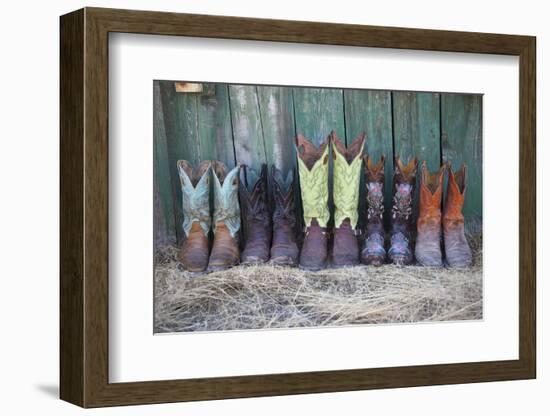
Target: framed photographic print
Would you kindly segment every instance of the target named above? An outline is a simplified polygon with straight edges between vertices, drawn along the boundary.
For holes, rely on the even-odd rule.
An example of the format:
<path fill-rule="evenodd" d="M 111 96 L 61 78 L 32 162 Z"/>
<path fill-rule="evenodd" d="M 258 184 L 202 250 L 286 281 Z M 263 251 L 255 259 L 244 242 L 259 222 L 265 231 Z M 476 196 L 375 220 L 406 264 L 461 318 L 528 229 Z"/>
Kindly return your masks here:
<path fill-rule="evenodd" d="M 524 379 L 536 376 L 535 290 L 535 159 L 535 37 L 90 8 L 61 16 L 61 352 L 61 399 L 86 407 L 92 407 Z"/>

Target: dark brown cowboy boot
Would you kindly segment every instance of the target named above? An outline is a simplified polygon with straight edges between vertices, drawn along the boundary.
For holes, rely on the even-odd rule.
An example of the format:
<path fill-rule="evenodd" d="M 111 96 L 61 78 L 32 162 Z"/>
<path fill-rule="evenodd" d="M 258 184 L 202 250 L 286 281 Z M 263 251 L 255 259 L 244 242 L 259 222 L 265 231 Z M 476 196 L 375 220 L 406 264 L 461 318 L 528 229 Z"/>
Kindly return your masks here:
<path fill-rule="evenodd" d="M 358 220 L 359 187 L 362 170 L 362 156 L 364 144 L 365 134 L 360 135 L 346 148 L 333 131 L 331 137 L 334 165 L 334 176 L 333 192 L 335 209 L 334 222 L 334 237 L 332 255 L 332 264 L 336 267 L 341 267 L 358 265 L 360 260 L 356 229 Z"/>
<path fill-rule="evenodd" d="M 383 220 L 384 206 L 384 181 L 385 177 L 384 172 L 385 156 L 382 156 L 379 162 L 373 165 L 372 161 L 368 155 L 364 155 L 364 163 L 366 176 L 367 214 L 367 219 L 366 234 L 361 255 L 362 263 L 369 265 L 380 266 L 385 262 L 386 256 L 386 251 L 384 247 L 385 235 Z"/>
<path fill-rule="evenodd" d="M 453 173 L 452 168 L 450 163 L 448 163 L 448 183 L 442 222 L 443 226 L 444 239 L 446 262 L 451 267 L 461 268 L 471 266 L 472 262 L 472 254 L 464 233 L 464 217 L 462 213 L 466 188 L 466 167 L 463 163 L 457 172 Z"/>
<path fill-rule="evenodd" d="M 222 162 L 214 161 L 212 165 L 214 173 L 213 175 L 214 204 L 213 221 L 214 241 L 208 264 L 208 271 L 224 270 L 239 263 L 239 232 L 241 227 L 240 210 L 238 200 L 239 177 L 238 179 L 239 169 L 237 166 L 228 172 L 226 167 Z"/>
<path fill-rule="evenodd" d="M 432 174 L 428 171 L 425 160 L 422 165 L 420 190 L 419 199 L 419 212 L 417 222 L 417 233 L 415 249 L 415 256 L 418 263 L 423 266 L 436 267 L 442 267 L 441 236 L 441 206 L 442 198 L 443 178 L 445 170 L 444 164 L 436 173 Z"/>
<path fill-rule="evenodd" d="M 403 164 L 398 156 L 395 157 L 393 184 L 393 193 L 391 217 L 391 241 L 388 256 L 391 262 L 398 265 L 407 265 L 412 263 L 413 259 L 413 251 L 411 243 L 412 219 L 412 207 L 416 177 L 418 162 L 416 158 L 411 159 L 407 165 Z"/>
<path fill-rule="evenodd" d="M 209 204 L 211 169 L 211 161 L 203 161 L 194 171 L 190 163 L 184 160 L 178 160 L 177 165 L 182 193 L 182 203 L 184 219 L 182 224 L 184 233 L 186 237 L 181 249 L 180 256 L 180 261 L 185 269 L 191 272 L 200 272 L 206 270 L 209 255 L 208 236 L 211 226 L 211 220 Z"/>
<path fill-rule="evenodd" d="M 241 165 L 241 171 L 240 178 L 241 182 L 240 189 L 240 198 L 242 217 L 244 222 L 243 227 L 245 239 L 245 247 L 241 255 L 241 264 L 255 264 L 269 261 L 269 254 L 271 243 L 271 222 L 270 215 L 267 203 L 267 164 L 262 164 L 259 176 L 254 170 L 245 165 Z"/>
<path fill-rule="evenodd" d="M 280 265 L 286 265 L 293 266 L 297 264 L 299 251 L 296 242 L 296 236 L 295 232 L 296 222 L 296 217 L 294 199 L 294 171 L 290 170 L 285 179 L 279 170 L 273 164 L 272 168 L 273 192 L 275 207 L 273 214 L 273 239 L 270 254 L 271 262 Z"/>
<path fill-rule="evenodd" d="M 328 138 L 318 149 L 300 134 L 296 138 L 296 146 L 303 211 L 303 216 L 305 227 L 304 241 L 300 254 L 299 267 L 310 270 L 319 270 L 325 267 L 327 259 L 327 225 L 330 215 L 328 204 L 328 173 L 329 169 Z"/>

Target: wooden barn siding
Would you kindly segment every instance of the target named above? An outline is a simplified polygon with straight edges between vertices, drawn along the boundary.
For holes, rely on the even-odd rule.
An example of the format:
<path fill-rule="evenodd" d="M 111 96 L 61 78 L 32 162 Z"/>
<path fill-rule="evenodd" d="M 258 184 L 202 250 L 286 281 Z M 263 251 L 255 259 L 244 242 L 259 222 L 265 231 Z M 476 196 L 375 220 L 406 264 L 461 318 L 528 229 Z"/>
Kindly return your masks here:
<path fill-rule="evenodd" d="M 333 129 L 347 145 L 364 130 L 367 136 L 365 151 L 376 161 L 382 154 L 386 155 L 386 211 L 391 209 L 391 189 L 394 155 L 398 155 L 405 161 L 416 155 L 421 160 L 426 160 L 430 170 L 436 170 L 442 162 L 451 161 L 455 169 L 464 161 L 468 166 L 468 186 L 464 213 L 468 220 L 479 222 L 482 215 L 482 139 L 481 96 L 477 95 L 376 91 L 216 84 L 203 84 L 203 93 L 176 93 L 173 81 L 154 81 L 155 205 L 158 212 L 155 222 L 155 239 L 158 244 L 182 242 L 182 225 L 181 197 L 176 164 L 177 159 L 187 159 L 196 166 L 201 160 L 212 159 L 222 160 L 229 168 L 244 163 L 257 170 L 264 163 L 273 164 L 284 171 L 296 167 L 294 136 L 299 133 L 319 145 Z M 364 192 L 362 188 L 360 210 L 365 211 Z"/>

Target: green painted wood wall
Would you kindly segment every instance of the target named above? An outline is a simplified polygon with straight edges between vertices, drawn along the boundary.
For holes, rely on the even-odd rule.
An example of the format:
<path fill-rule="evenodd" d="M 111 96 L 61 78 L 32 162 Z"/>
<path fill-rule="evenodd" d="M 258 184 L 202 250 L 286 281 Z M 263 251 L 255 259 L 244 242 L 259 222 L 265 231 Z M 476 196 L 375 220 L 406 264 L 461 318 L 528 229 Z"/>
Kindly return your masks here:
<path fill-rule="evenodd" d="M 442 162 L 450 161 L 456 169 L 463 161 L 468 167 L 468 184 L 464 213 L 468 221 L 480 223 L 482 210 L 482 95 L 462 94 L 290 87 L 216 84 L 204 84 L 202 93 L 176 93 L 173 81 L 154 81 L 154 169 L 155 239 L 158 244 L 182 242 L 182 222 L 181 195 L 176 165 L 177 159 L 186 159 L 195 165 L 206 159 L 220 159 L 230 168 L 243 163 L 257 169 L 264 163 L 273 164 L 284 171 L 296 167 L 294 140 L 295 134 L 302 134 L 316 144 L 321 143 L 333 129 L 344 142 L 349 143 L 362 132 L 366 133 L 366 151 L 376 161 L 382 154 L 386 155 L 386 210 L 391 209 L 391 185 L 394 156 L 398 155 L 406 161 L 414 156 L 427 161 L 429 169 L 436 170 Z M 360 210 L 365 211 L 364 196 L 362 192 Z"/>

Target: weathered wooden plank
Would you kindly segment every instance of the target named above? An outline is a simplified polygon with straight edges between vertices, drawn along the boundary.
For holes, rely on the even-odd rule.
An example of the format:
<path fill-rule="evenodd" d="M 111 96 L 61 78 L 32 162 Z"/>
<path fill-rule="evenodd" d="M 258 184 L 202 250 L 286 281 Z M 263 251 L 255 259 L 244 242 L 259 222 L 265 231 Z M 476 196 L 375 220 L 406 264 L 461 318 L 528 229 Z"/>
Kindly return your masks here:
<path fill-rule="evenodd" d="M 229 94 L 234 143 L 236 160 L 237 164 L 245 164 L 259 171 L 262 163 L 266 163 L 266 153 L 262 130 L 262 123 L 260 113 L 256 86 L 238 85 L 229 85 Z"/>
<path fill-rule="evenodd" d="M 200 144 L 200 160 L 218 160 L 223 162 L 230 168 L 235 167 L 235 151 L 234 151 L 228 88 L 227 84 L 203 84 L 203 93 L 198 96 L 198 125 Z"/>
<path fill-rule="evenodd" d="M 392 92 L 393 109 L 394 149 L 394 155 L 399 155 L 404 162 L 415 156 L 419 159 L 419 166 L 416 184 L 420 184 L 420 164 L 425 160 L 430 171 L 436 171 L 441 166 L 440 141 L 440 93 L 396 92 Z M 419 188 L 417 185 L 415 196 L 413 215 L 417 217 Z"/>
<path fill-rule="evenodd" d="M 168 164 L 170 173 L 172 189 L 172 195 L 174 207 L 175 223 L 177 238 L 180 244 L 183 240 L 183 231 L 181 226 L 183 219 L 180 184 L 176 165 L 177 159 L 183 159 L 188 160 L 195 168 L 200 161 L 200 143 L 198 133 L 198 127 L 197 94 L 179 93 L 175 92 L 174 82 L 166 81 L 159 82 L 164 115 L 165 127 L 167 140 L 168 158 Z"/>
<path fill-rule="evenodd" d="M 471 94 L 442 94 L 442 146 L 443 160 L 452 162 L 454 169 L 458 169 L 461 164 L 466 162 L 467 168 L 467 187 L 463 211 L 464 215 L 468 220 L 473 221 L 482 217 L 482 96 Z"/>
<path fill-rule="evenodd" d="M 319 88 L 294 88 L 293 93 L 296 124 L 296 133 L 301 134 L 317 145 L 325 140 L 333 129 L 339 137 L 345 140 L 345 129 L 343 105 L 343 92 L 341 89 Z"/>
<path fill-rule="evenodd" d="M 154 132 L 154 177 L 156 197 L 155 208 L 159 208 L 155 212 L 155 217 L 160 217 L 155 222 L 155 233 L 158 242 L 168 242 L 175 243 L 177 239 L 176 234 L 174 210 L 174 203 L 172 193 L 172 186 L 170 172 L 164 116 L 159 82 L 155 81 L 153 86 L 154 90 L 154 120 L 153 124 Z"/>
<path fill-rule="evenodd" d="M 294 138 L 296 134 L 294 116 L 294 111 L 291 88 L 283 87 L 258 86 L 257 90 L 264 142 L 266 153 L 266 158 L 269 164 L 273 164 L 285 173 L 296 165 L 296 160 Z"/>
<path fill-rule="evenodd" d="M 440 149 L 440 98 L 439 93 L 393 92 L 393 119 L 395 154 L 400 156 L 405 162 L 415 155 L 421 161 L 426 160 L 428 167 L 431 171 L 436 170 L 440 167 L 441 160 Z"/>
<path fill-rule="evenodd" d="M 385 174 L 385 210 L 389 213 L 391 209 L 393 167 L 392 121 L 391 93 L 389 91 L 355 90 L 344 90 L 344 100 L 346 135 L 346 140 L 348 144 L 362 132 L 366 132 L 365 150 L 375 162 L 383 155 L 386 155 Z M 364 187 L 364 177 L 362 177 L 360 199 L 360 226 L 365 226 L 366 194 Z"/>

